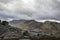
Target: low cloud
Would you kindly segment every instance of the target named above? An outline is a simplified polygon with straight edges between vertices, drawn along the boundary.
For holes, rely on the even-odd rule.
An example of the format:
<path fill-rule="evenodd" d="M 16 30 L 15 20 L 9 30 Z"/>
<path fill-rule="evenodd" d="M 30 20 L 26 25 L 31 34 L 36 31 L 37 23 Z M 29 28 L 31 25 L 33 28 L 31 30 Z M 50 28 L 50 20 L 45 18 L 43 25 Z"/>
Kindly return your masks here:
<path fill-rule="evenodd" d="M 5 19 L 21 19 L 32 20 L 30 19 L 35 20 L 46 20 L 50 19 L 55 20 L 60 20 L 60 1 L 58 0 L 10 0 L 6 1 L 8 0 L 3 1 L 5 0 L 0 0 L 0 18 Z"/>

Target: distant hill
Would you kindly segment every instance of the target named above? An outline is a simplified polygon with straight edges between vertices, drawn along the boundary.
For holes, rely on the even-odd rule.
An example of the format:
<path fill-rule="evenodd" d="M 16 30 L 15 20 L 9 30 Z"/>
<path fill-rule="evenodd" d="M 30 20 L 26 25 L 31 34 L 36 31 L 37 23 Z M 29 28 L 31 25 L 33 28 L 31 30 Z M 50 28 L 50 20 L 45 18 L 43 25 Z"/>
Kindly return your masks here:
<path fill-rule="evenodd" d="M 48 21 L 41 23 L 43 22 L 37 22 L 33 20 L 14 20 L 10 22 L 11 24 L 12 25 L 16 27 L 20 28 L 24 30 L 27 30 L 39 32 L 41 31 L 53 33 L 60 33 L 60 23 Z"/>

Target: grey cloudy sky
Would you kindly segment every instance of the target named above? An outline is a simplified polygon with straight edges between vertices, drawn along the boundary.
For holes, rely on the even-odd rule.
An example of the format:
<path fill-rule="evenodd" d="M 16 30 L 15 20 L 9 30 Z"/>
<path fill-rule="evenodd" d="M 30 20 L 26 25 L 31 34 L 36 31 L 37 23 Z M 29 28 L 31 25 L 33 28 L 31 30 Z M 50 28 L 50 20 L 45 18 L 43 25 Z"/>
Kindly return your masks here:
<path fill-rule="evenodd" d="M 28 20 L 32 19 L 36 20 L 47 19 L 60 20 L 60 0 L 0 0 L 0 19 L 5 20 L 19 19 L 27 19 Z"/>

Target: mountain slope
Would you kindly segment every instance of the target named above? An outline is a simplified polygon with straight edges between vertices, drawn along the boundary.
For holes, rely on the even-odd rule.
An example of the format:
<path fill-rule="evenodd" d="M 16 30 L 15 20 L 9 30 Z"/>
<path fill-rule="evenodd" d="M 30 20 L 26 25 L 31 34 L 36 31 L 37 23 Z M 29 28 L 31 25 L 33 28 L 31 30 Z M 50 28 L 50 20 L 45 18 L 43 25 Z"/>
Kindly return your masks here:
<path fill-rule="evenodd" d="M 26 21 L 25 19 L 23 23 L 23 21 L 19 23 L 14 24 L 13 26 L 20 28 L 24 30 L 27 30 L 39 32 L 41 31 L 53 33 L 60 33 L 60 23 L 55 22 L 47 21 L 43 23 L 41 22 L 37 22 L 33 20 L 28 20 Z M 12 22 L 13 22 L 13 21 L 12 20 Z"/>
<path fill-rule="evenodd" d="M 21 33 L 22 30 L 18 28 L 8 25 L 2 25 L 0 22 L 0 40 L 8 39 L 11 38 L 9 39 L 13 38 L 17 38 L 20 37 Z"/>

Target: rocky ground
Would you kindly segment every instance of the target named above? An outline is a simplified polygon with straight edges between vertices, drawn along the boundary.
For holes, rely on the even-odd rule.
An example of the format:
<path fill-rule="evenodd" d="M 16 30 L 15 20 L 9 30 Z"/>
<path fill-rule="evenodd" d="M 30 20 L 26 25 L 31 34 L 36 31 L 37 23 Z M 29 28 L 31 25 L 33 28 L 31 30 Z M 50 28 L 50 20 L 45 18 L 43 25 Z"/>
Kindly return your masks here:
<path fill-rule="evenodd" d="M 0 22 L 0 40 L 60 40 L 60 30 L 59 26 L 60 28 L 60 23 L 52 22 L 46 21 L 48 22 L 42 23 L 41 23 L 33 21 L 24 21 L 24 24 L 22 25 L 26 25 L 31 28 L 28 30 L 24 30 L 16 27 L 10 26 L 8 22 L 4 21 L 2 22 Z M 42 30 L 36 30 L 36 28 L 40 29 Z M 30 29 L 33 28 L 33 30 Z M 53 26 L 53 30 L 52 28 Z M 22 23 L 22 22 L 21 21 L 21 23 Z M 41 27 L 42 27 L 42 28 L 41 29 Z"/>

